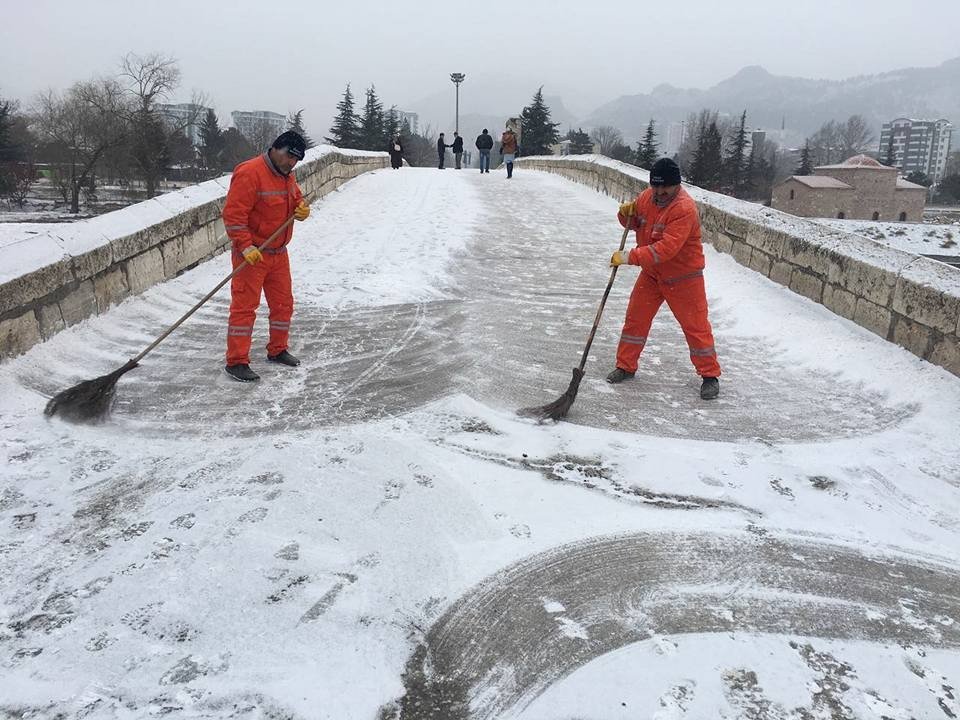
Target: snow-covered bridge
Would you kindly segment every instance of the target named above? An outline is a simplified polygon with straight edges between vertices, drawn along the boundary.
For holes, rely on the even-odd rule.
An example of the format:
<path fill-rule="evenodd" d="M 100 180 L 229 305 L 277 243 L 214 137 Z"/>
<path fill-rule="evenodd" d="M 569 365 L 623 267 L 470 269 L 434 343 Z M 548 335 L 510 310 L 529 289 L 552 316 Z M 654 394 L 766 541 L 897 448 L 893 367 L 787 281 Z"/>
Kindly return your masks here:
<path fill-rule="evenodd" d="M 569 422 L 541 427 L 514 415 L 515 408 L 552 400 L 568 385 L 608 275 L 607 260 L 620 239 L 615 200 L 558 176 L 519 167 L 515 176 L 406 168 L 365 173 L 319 201 L 290 246 L 296 298 L 292 349 L 304 362 L 296 370 L 254 361 L 261 383 L 236 384 L 221 371 L 228 295 L 218 296 L 120 382 L 112 419 L 100 426 L 75 426 L 42 417 L 44 402 L 58 390 L 120 366 L 225 275 L 229 261 L 224 254 L 53 336 L 1 365 L 3 474 L 0 483 L 0 715 L 17 717 L 541 718 L 934 718 L 960 715 L 960 445 L 960 379 L 707 247 L 707 288 L 724 377 L 719 401 L 702 402 L 681 333 L 666 309 L 657 319 L 636 380 L 613 387 L 605 384 L 635 267 L 619 273 Z M 253 344 L 264 346 L 267 324 L 260 319 Z"/>

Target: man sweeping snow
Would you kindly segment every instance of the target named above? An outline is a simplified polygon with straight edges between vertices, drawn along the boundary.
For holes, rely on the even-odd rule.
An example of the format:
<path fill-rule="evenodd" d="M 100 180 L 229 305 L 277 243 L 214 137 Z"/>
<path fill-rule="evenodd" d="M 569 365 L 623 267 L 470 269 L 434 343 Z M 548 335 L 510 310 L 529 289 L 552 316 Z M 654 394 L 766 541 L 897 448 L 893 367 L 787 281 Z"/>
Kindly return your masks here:
<path fill-rule="evenodd" d="M 704 399 L 715 399 L 719 394 L 719 377 L 721 373 L 709 320 L 703 273 L 705 267 L 698 210 L 693 200 L 682 187 L 679 166 L 670 158 L 662 158 L 655 163 L 650 173 L 650 186 L 635 199 L 624 203 L 619 208 L 618 219 L 623 226 L 636 231 L 637 246 L 629 250 L 615 252 L 610 260 L 613 267 L 625 264 L 640 265 L 642 269 L 631 294 L 618 347 L 616 368 L 607 376 L 608 383 L 619 383 L 634 376 L 654 318 L 664 300 L 680 324 L 689 347 L 691 360 L 702 381 L 700 396 Z"/>

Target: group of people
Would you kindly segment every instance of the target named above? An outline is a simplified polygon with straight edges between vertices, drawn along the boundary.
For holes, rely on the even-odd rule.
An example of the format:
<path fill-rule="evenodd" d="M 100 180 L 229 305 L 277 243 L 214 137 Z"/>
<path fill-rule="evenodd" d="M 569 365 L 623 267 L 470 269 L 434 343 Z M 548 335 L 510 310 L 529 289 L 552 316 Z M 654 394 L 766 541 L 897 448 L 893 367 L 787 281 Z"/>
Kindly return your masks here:
<path fill-rule="evenodd" d="M 665 301 L 682 328 L 688 345 L 691 362 L 702 380 L 699 396 L 707 401 L 718 397 L 720 369 L 709 319 L 703 274 L 705 265 L 697 205 L 681 185 L 680 169 L 672 159 L 662 158 L 654 164 L 649 177 L 650 186 L 635 198 L 621 204 L 617 216 L 620 224 L 636 232 L 636 247 L 612 253 L 611 267 L 629 264 L 642 267 L 630 297 L 616 355 L 616 367 L 605 379 L 614 385 L 634 377 L 654 318 Z M 246 266 L 232 277 L 225 371 L 234 379 L 249 383 L 260 378 L 250 367 L 250 350 L 256 312 L 264 293 L 269 307 L 269 339 L 266 349 L 267 361 L 294 368 L 301 363 L 288 349 L 293 300 L 287 247 L 292 237 L 292 220 L 305 221 L 311 212 L 291 171 L 305 155 L 306 143 L 299 134 L 289 131 L 282 133 L 264 154 L 239 164 L 234 170 L 223 211 L 224 226 L 232 245 L 232 267 Z M 512 174 L 513 160 L 518 149 L 514 133 L 509 128 L 503 133 L 501 149 L 509 178 Z M 485 129 L 477 139 L 482 172 L 489 172 L 489 154 L 494 142 Z M 454 145 L 442 146 L 443 134 L 437 145 L 442 169 L 444 148 L 453 146 L 458 168 L 463 139 L 456 132 Z M 390 157 L 403 153 L 398 137 Z"/>
<path fill-rule="evenodd" d="M 445 166 L 446 149 L 450 149 L 455 159 L 455 169 L 461 169 L 464 150 L 463 138 L 455 130 L 453 143 L 447 144 L 445 140 L 445 134 L 441 132 L 437 140 L 438 168 L 443 170 Z M 519 154 L 519 145 L 516 133 L 508 126 L 501 135 L 500 151 L 506 170 L 508 179 L 512 177 L 515 157 Z M 489 173 L 490 163 L 490 154 L 494 146 L 494 140 L 485 127 L 481 134 L 476 137 L 475 145 L 479 153 L 479 167 L 481 173 Z M 387 150 L 390 156 L 392 169 L 399 169 L 402 165 L 404 152 L 401 137 L 398 135 L 390 141 Z"/>

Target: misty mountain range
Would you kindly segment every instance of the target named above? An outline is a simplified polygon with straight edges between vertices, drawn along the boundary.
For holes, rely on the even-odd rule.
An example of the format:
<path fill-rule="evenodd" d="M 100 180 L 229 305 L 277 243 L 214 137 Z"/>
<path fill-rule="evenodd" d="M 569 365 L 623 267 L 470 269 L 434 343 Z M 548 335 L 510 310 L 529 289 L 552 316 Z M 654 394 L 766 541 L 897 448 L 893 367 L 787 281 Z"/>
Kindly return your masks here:
<path fill-rule="evenodd" d="M 665 125 L 707 108 L 735 118 L 746 109 L 748 126 L 774 130 L 785 128 L 785 137 L 798 143 L 830 119 L 843 120 L 853 114 L 863 114 L 878 138 L 882 123 L 901 116 L 930 119 L 944 118 L 960 124 L 960 61 L 959 57 L 930 68 L 910 68 L 840 80 L 818 80 L 772 75 L 760 66 L 749 66 L 708 89 L 680 89 L 664 83 L 645 94 L 624 95 L 578 117 L 568 110 L 559 96 L 549 94 L 550 88 L 543 88 L 553 121 L 561 123 L 561 131 L 580 126 L 586 129 L 609 124 L 621 130 L 628 142 L 635 143 L 652 117 L 660 127 L 662 140 Z M 521 84 L 515 78 L 509 82 L 482 81 L 461 87 L 461 127 L 468 138 L 482 127 L 489 127 L 492 133 L 501 129 L 508 115 L 518 115 L 523 106 L 528 104 L 537 88 Z M 435 94 L 407 108 L 420 113 L 422 126 L 428 122 L 435 132 L 445 120 L 447 129 L 453 127 L 453 92 Z"/>

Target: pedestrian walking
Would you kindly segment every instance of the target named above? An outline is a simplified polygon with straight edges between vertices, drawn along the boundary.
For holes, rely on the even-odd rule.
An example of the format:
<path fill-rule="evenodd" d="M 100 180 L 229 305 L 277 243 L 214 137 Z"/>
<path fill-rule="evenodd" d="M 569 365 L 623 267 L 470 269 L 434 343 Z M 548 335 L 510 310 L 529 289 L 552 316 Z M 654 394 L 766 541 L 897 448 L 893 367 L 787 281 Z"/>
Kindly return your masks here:
<path fill-rule="evenodd" d="M 516 136 L 512 129 L 508 126 L 502 134 L 500 152 L 503 161 L 506 167 L 508 179 L 512 178 L 514 160 L 519 150 Z"/>
<path fill-rule="evenodd" d="M 682 329 L 688 345 L 691 361 L 702 380 L 700 395 L 702 399 L 713 399 L 719 396 L 719 377 L 721 373 L 709 320 L 703 273 L 705 265 L 697 205 L 682 186 L 679 167 L 671 158 L 660 158 L 650 171 L 650 186 L 635 199 L 624 203 L 619 208 L 618 219 L 623 226 L 636 230 L 636 248 L 613 253 L 611 266 L 627 264 L 639 265 L 642 269 L 630 296 L 616 357 L 616 367 L 606 378 L 609 383 L 619 383 L 634 376 L 655 315 L 665 300 Z"/>
<path fill-rule="evenodd" d="M 479 152 L 480 173 L 489 173 L 490 157 L 490 152 L 494 144 L 493 138 L 485 127 L 475 141 L 475 145 Z"/>
<path fill-rule="evenodd" d="M 461 169 L 461 162 L 463 151 L 463 139 L 456 130 L 454 133 L 454 140 L 451 147 L 455 160 L 455 169 Z"/>
<path fill-rule="evenodd" d="M 439 158 L 439 162 L 438 169 L 444 169 L 445 153 L 445 149 L 450 147 L 452 147 L 444 142 L 444 133 L 440 132 L 437 144 L 437 149 Z"/>
<path fill-rule="evenodd" d="M 391 160 L 391 167 L 394 169 L 399 169 L 402 165 L 402 159 L 403 149 L 400 135 L 397 135 L 394 139 L 389 142 L 388 150 Z"/>
<path fill-rule="evenodd" d="M 292 225 L 285 228 L 271 245 L 261 252 L 260 247 L 292 214 L 297 221 L 304 221 L 310 213 L 292 171 L 294 167 L 305 156 L 306 142 L 297 132 L 287 131 L 278 136 L 266 153 L 239 164 L 234 170 L 222 214 L 226 232 L 232 244 L 232 264 L 235 269 L 245 262 L 248 266 L 231 280 L 231 299 L 227 333 L 226 372 L 236 380 L 246 382 L 259 381 L 259 376 L 251 369 L 249 355 L 256 314 L 263 292 L 269 308 L 269 341 L 266 349 L 268 361 L 291 367 L 298 366 L 301 362 L 288 351 L 289 333 L 293 309 L 293 298 L 287 246 L 293 237 Z"/>

